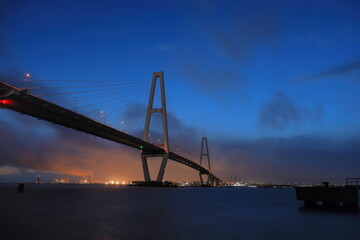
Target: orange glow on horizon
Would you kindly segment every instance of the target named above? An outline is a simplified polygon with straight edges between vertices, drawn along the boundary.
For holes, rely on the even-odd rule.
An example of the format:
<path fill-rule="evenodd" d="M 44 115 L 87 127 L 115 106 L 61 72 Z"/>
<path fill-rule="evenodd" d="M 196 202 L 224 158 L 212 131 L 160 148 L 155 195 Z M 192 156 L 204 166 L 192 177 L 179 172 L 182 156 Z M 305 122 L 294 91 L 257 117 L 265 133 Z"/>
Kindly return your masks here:
<path fill-rule="evenodd" d="M 48 150 L 46 157 L 50 161 L 42 162 L 32 162 L 32 168 L 40 170 L 52 171 L 61 174 L 70 175 L 81 178 L 83 183 L 87 183 L 100 182 L 110 186 L 116 184 L 119 186 L 127 185 L 128 181 L 142 181 L 143 177 L 142 166 L 138 154 L 121 148 L 108 149 L 100 145 L 99 147 L 90 146 L 86 141 L 81 143 L 77 142 L 72 134 L 71 137 L 62 139 L 56 149 L 72 149 L 77 146 L 76 154 L 74 155 L 70 152 L 63 151 L 53 153 L 52 149 Z M 199 179 L 197 171 L 176 162 L 169 161 L 166 170 L 166 175 L 164 180 L 177 181 L 191 181 Z M 156 174 L 160 163 L 160 159 L 153 159 L 149 164 L 149 170 L 152 175 Z M 99 163 L 99 159 L 104 159 L 108 160 Z M 119 161 L 119 155 L 122 155 L 121 161 Z"/>

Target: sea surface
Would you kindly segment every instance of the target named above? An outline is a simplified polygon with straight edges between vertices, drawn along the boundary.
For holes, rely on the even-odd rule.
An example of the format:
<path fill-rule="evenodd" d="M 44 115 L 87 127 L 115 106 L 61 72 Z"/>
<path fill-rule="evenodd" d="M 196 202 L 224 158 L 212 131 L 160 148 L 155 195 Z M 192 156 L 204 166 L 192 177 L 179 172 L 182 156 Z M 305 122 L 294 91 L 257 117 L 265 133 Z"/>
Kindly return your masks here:
<path fill-rule="evenodd" d="M 294 189 L 234 188 L 153 188 L 118 186 L 74 185 L 26 184 L 23 194 L 16 191 L 17 184 L 0 184 L 0 239 L 57 239 L 61 240 L 74 239 L 116 239 L 131 240 L 136 239 L 163 240 L 219 240 L 236 239 L 249 240 L 264 239 L 268 240 L 295 239 L 323 239 L 360 240 L 360 212 L 333 211 L 323 210 L 307 210 L 302 207 L 303 203 L 296 200 Z"/>

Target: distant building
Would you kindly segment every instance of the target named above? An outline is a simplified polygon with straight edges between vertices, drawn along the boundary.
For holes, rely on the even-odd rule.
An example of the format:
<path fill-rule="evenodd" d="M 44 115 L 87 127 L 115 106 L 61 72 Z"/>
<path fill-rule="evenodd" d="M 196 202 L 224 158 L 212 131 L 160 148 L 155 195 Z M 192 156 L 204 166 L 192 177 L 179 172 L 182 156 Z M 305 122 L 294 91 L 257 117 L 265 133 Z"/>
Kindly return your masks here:
<path fill-rule="evenodd" d="M 240 182 L 236 182 L 232 185 L 235 187 L 247 187 L 250 186 L 246 183 Z"/>
<path fill-rule="evenodd" d="M 53 183 L 60 183 L 58 184 L 70 183 L 70 179 L 65 177 L 60 180 L 56 178 L 54 178 Z"/>
<path fill-rule="evenodd" d="M 36 180 L 36 184 L 40 184 L 41 182 L 41 175 L 39 174 Z"/>

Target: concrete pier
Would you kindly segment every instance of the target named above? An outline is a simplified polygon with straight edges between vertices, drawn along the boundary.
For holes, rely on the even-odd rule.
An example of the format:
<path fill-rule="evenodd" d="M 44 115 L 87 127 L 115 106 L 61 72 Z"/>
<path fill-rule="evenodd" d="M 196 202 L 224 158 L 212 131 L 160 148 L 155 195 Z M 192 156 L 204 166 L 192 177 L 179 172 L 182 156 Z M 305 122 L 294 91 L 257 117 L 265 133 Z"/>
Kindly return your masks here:
<path fill-rule="evenodd" d="M 332 208 L 343 207 L 347 209 L 358 209 L 358 189 L 355 187 L 327 187 L 296 187 L 296 194 L 297 200 L 304 200 L 304 207 L 314 208 L 318 206 L 317 202 L 322 202 L 322 206 L 326 208 Z"/>

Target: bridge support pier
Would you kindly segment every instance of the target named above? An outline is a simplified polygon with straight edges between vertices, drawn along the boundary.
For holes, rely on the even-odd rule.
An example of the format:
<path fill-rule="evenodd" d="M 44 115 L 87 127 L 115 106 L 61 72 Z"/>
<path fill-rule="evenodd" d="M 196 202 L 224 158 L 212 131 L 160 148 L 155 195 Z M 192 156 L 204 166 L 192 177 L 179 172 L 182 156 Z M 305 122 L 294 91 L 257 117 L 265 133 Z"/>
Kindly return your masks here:
<path fill-rule="evenodd" d="M 200 181 L 202 186 L 209 186 L 210 180 L 210 176 L 208 174 L 204 174 L 200 173 L 199 174 Z M 204 183 L 203 175 L 207 175 L 207 178 L 206 183 Z"/>
<path fill-rule="evenodd" d="M 162 181 L 165 171 L 168 159 L 169 154 L 168 153 L 159 155 L 160 154 L 150 154 L 142 153 L 141 156 L 145 182 L 151 182 L 151 179 L 147 161 L 148 158 L 159 157 L 163 158 L 162 159 L 160 167 L 157 178 L 156 177 L 156 182 L 162 182 Z"/>
<path fill-rule="evenodd" d="M 143 154 L 141 154 L 142 165 L 143 169 L 144 177 L 145 182 L 149 182 L 151 181 L 148 165 L 147 161 L 147 157 Z"/>
<path fill-rule="evenodd" d="M 151 87 L 150 92 L 145 124 L 144 131 L 143 140 L 148 141 L 151 116 L 154 113 L 160 113 L 162 116 L 163 138 L 163 143 L 156 145 L 163 147 L 165 153 L 159 154 L 154 154 L 142 152 L 141 156 L 144 175 L 145 182 L 151 182 L 151 179 L 148 167 L 147 158 L 152 157 L 162 157 L 162 160 L 159 171 L 156 181 L 158 182 L 162 182 L 169 155 L 168 129 L 167 120 L 166 102 L 165 97 L 164 75 L 162 71 L 160 72 L 154 72 L 153 75 Z M 160 84 L 161 104 L 161 108 L 153 108 L 153 105 L 157 80 L 159 80 Z"/>

